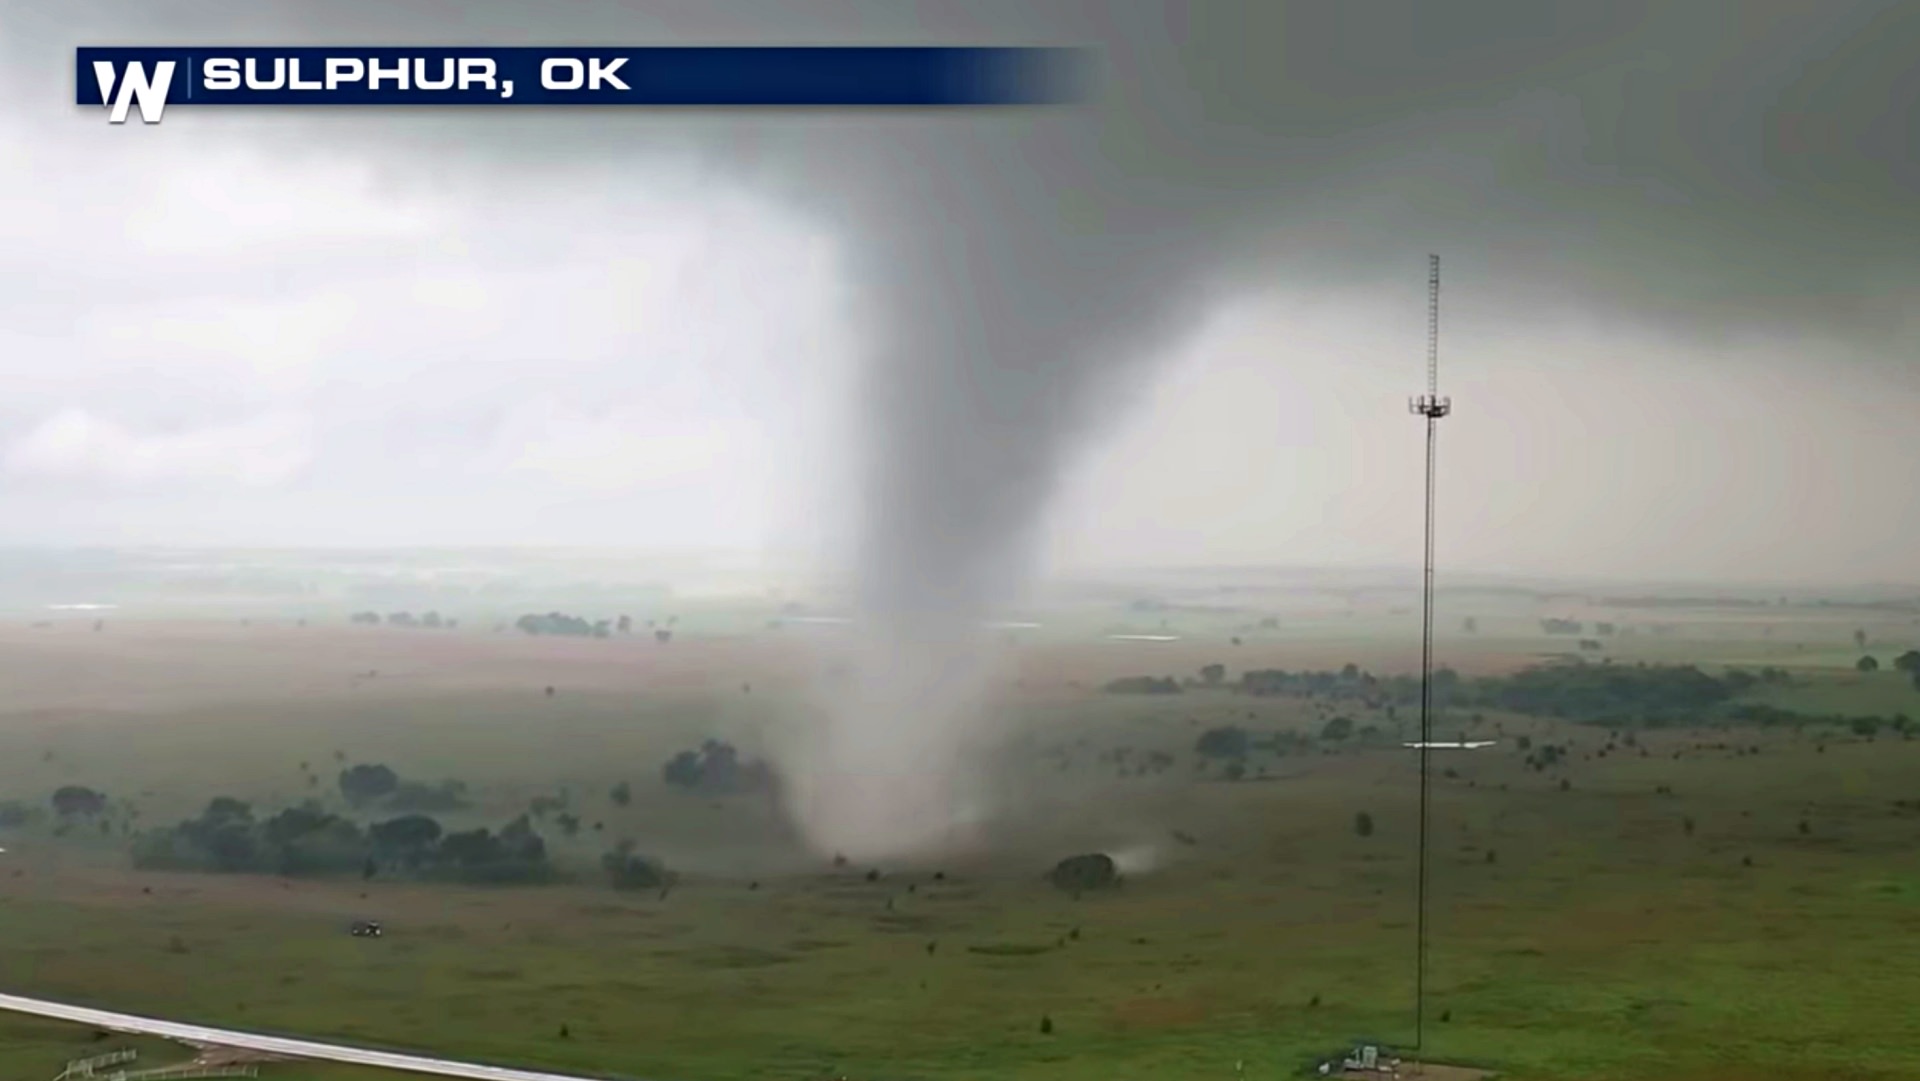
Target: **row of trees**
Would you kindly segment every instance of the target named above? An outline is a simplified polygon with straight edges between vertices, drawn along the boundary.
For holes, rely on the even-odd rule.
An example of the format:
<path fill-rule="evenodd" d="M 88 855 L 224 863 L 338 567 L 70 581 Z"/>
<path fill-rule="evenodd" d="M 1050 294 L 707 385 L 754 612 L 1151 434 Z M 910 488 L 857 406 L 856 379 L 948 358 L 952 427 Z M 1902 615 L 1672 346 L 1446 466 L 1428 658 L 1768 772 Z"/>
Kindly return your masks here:
<path fill-rule="evenodd" d="M 552 877 L 545 843 L 524 814 L 495 831 L 485 828 L 448 832 L 432 817 L 413 813 L 374 823 L 365 828 L 312 803 L 284 809 L 266 818 L 257 817 L 250 803 L 230 797 L 215 797 L 198 816 L 136 837 L 133 848 L 134 866 L 144 869 L 315 876 L 393 872 L 477 882 L 530 882 Z"/>
<path fill-rule="evenodd" d="M 130 834 L 138 811 L 125 801 L 113 801 L 104 793 L 86 786 L 69 784 L 56 789 L 44 805 L 20 800 L 0 800 L 0 829 L 18 829 L 50 822 L 54 836 L 69 836 L 80 830 L 88 830 L 107 837 L 116 832 Z"/>
<path fill-rule="evenodd" d="M 1110 681 L 1103 687 L 1107 693 L 1160 695 L 1181 693 L 1186 687 L 1216 688 L 1225 685 L 1226 669 L 1224 664 L 1214 663 L 1201 667 L 1198 680 L 1190 678 L 1183 681 L 1170 676 L 1162 677 L 1143 676 L 1125 677 Z"/>
<path fill-rule="evenodd" d="M 218 796 L 196 817 L 135 838 L 133 862 L 140 869 L 316 877 L 357 874 L 364 878 L 388 875 L 479 884 L 527 884 L 551 882 L 561 876 L 550 860 L 547 844 L 526 813 L 499 827 L 448 831 L 431 815 L 407 814 L 361 826 L 309 802 L 260 819 L 247 802 Z M 601 869 L 613 889 L 662 889 L 671 885 L 675 876 L 659 860 L 640 854 L 632 841 L 623 841 L 601 857 Z"/>
<path fill-rule="evenodd" d="M 1199 669 L 1199 678 L 1182 681 L 1173 677 L 1133 676 L 1112 680 L 1103 687 L 1106 692 L 1117 694 L 1177 694 L 1188 688 L 1224 688 L 1256 696 L 1289 696 L 1313 698 L 1358 699 L 1371 708 L 1385 709 L 1395 702 L 1417 701 L 1420 682 L 1415 677 L 1377 677 L 1350 663 L 1337 671 L 1290 671 L 1278 669 L 1246 670 L 1237 683 L 1227 683 L 1225 665 L 1211 663 Z M 1435 673 L 1436 682 L 1450 684 L 1458 682 L 1458 674 L 1443 668 Z"/>
<path fill-rule="evenodd" d="M 544 614 L 530 613 L 522 616 L 514 623 L 515 628 L 528 635 L 553 635 L 599 637 L 604 638 L 611 635 L 613 624 L 605 620 L 595 621 L 555 611 Z"/>
<path fill-rule="evenodd" d="M 633 633 L 636 623 L 629 615 L 621 615 L 613 620 L 591 620 L 557 611 L 545 613 L 529 613 L 518 618 L 512 626 L 526 634 L 605 638 Z M 356 625 L 397 627 L 417 629 L 458 629 L 459 621 L 432 610 L 417 615 L 404 610 L 383 615 L 376 611 L 366 610 L 350 614 L 349 622 Z M 678 617 L 669 617 L 663 621 L 647 620 L 646 625 L 660 642 L 670 641 Z"/>
<path fill-rule="evenodd" d="M 634 621 L 629 615 L 620 615 L 614 620 L 594 620 L 555 611 L 542 614 L 531 613 L 518 617 L 513 626 L 524 634 L 606 638 L 633 633 Z M 659 642 L 670 641 L 677 618 L 671 616 L 660 622 L 649 620 L 646 624 Z"/>
<path fill-rule="evenodd" d="M 434 812 L 442 813 L 462 809 L 469 805 L 465 782 L 451 779 L 431 783 L 404 779 L 391 768 L 383 764 L 358 764 L 341 771 L 337 783 L 342 796 L 355 808 L 381 807 L 395 811 Z"/>
<path fill-rule="evenodd" d="M 1284 754 L 1290 749 L 1311 746 L 1312 742 L 1306 735 L 1283 729 L 1260 737 L 1239 725 L 1225 725 L 1207 729 L 1196 739 L 1194 753 L 1203 758 L 1237 761 L 1247 758 L 1254 750 L 1262 749 Z M 1369 740 L 1381 737 L 1385 732 L 1376 725 L 1358 725 L 1351 717 L 1341 715 L 1327 718 L 1322 725 L 1317 738 L 1324 743 L 1341 743 L 1352 739 Z"/>
<path fill-rule="evenodd" d="M 1658 723 L 1701 715 L 1734 697 L 1734 690 L 1725 680 L 1716 678 L 1691 665 L 1618 666 L 1580 664 L 1527 669 L 1507 677 L 1476 680 L 1455 688 L 1448 704 L 1481 706 L 1510 712 L 1585 721 L 1610 721 Z"/>
<path fill-rule="evenodd" d="M 662 768 L 662 777 L 669 785 L 710 795 L 731 795 L 770 791 L 775 783 L 770 766 L 765 761 L 744 759 L 732 744 L 708 738 L 697 750 L 682 751 L 667 761 Z M 624 785 L 616 790 L 616 800 L 623 789 Z M 630 800 L 630 789 L 625 796 Z"/>
<path fill-rule="evenodd" d="M 1827 725 L 1846 729 L 1858 736 L 1873 738 L 1883 727 L 1905 737 L 1917 727 L 1906 713 L 1897 713 L 1888 718 L 1875 715 L 1813 714 L 1783 709 L 1762 703 L 1737 703 L 1722 711 L 1725 718 L 1757 726 L 1803 728 L 1812 725 Z"/>
<path fill-rule="evenodd" d="M 1393 704 L 1418 701 L 1419 679 L 1411 676 L 1378 677 L 1349 662 L 1339 670 L 1291 671 L 1280 669 L 1263 669 L 1246 671 L 1233 689 L 1252 696 L 1285 696 L 1359 701 L 1370 708 L 1384 709 Z M 1442 668 L 1434 672 L 1434 687 L 1451 689 L 1457 686 L 1460 677 L 1452 669 Z"/>
<path fill-rule="evenodd" d="M 1508 676 L 1466 678 L 1446 667 L 1434 671 L 1432 689 L 1435 704 L 1443 708 L 1475 708 L 1576 720 L 1660 723 L 1709 711 L 1758 682 L 1786 682 L 1784 670 L 1766 669 L 1759 675 L 1740 671 L 1717 678 L 1692 665 L 1626 665 L 1577 663 L 1530 668 Z M 1354 699 L 1375 710 L 1419 701 L 1419 679 L 1409 676 L 1379 678 L 1350 664 L 1338 672 L 1263 670 L 1244 672 L 1237 689 L 1252 696 L 1285 695 L 1313 698 Z"/>
<path fill-rule="evenodd" d="M 1432 690 L 1435 704 L 1443 708 L 1483 709 L 1592 722 L 1663 724 L 1713 711 L 1755 687 L 1788 685 L 1792 680 L 1787 670 L 1770 666 L 1754 671 L 1734 667 L 1715 677 L 1693 665 L 1630 665 L 1575 663 L 1530 668 L 1511 675 L 1468 678 L 1444 666 L 1433 673 Z M 1237 682 L 1227 683 L 1223 666 L 1206 665 L 1197 681 L 1147 676 L 1120 678 L 1105 685 L 1109 693 L 1175 694 L 1190 686 L 1227 688 L 1253 697 L 1283 696 L 1343 702 L 1392 716 L 1396 707 L 1419 702 L 1421 681 L 1413 676 L 1379 677 L 1350 663 L 1337 670 L 1256 669 L 1243 672 Z M 1895 666 L 1920 676 L 1920 651 L 1910 651 L 1894 661 Z"/>
<path fill-rule="evenodd" d="M 1181 693 L 1182 689 L 1181 683 L 1173 677 L 1136 676 L 1119 678 L 1111 681 L 1104 688 L 1106 692 L 1117 694 L 1143 694 L 1156 695 Z"/>
<path fill-rule="evenodd" d="M 1693 665 L 1573 663 L 1526 669 L 1511 675 L 1466 679 L 1450 669 L 1435 670 L 1433 682 L 1434 703 L 1441 708 L 1490 710 L 1603 724 L 1660 726 L 1714 717 L 1768 723 L 1796 717 L 1798 723 L 1852 723 L 1852 718 L 1796 714 L 1767 707 L 1734 703 L 1737 698 L 1757 687 L 1790 685 L 1794 679 L 1786 669 L 1768 666 L 1753 670 L 1732 667 L 1716 677 Z M 1418 701 L 1419 683 L 1414 677 L 1377 678 L 1350 665 L 1338 672 L 1248 671 L 1235 688 L 1246 694 L 1356 700 L 1374 709 Z M 1909 651 L 1894 659 L 1894 667 L 1912 675 L 1920 687 L 1920 651 Z"/>
<path fill-rule="evenodd" d="M 622 615 L 613 620 L 593 620 L 558 612 L 525 614 L 515 621 L 514 628 L 531 635 L 556 635 L 605 638 L 618 634 L 631 634 L 635 628 L 631 616 Z M 417 629 L 458 629 L 459 621 L 434 611 L 428 611 L 417 615 L 406 610 L 383 614 L 366 609 L 349 615 L 349 622 L 356 625 L 399 627 Z M 658 626 L 650 619 L 646 624 L 660 641 L 668 640 L 677 617 L 670 617 Z"/>
<path fill-rule="evenodd" d="M 384 624 L 389 626 L 420 629 L 458 629 L 458 619 L 442 617 L 437 611 L 428 611 L 417 616 L 409 611 L 399 611 L 387 614 L 384 618 L 377 612 L 369 610 L 354 613 L 349 618 L 350 624 L 376 626 Z"/>

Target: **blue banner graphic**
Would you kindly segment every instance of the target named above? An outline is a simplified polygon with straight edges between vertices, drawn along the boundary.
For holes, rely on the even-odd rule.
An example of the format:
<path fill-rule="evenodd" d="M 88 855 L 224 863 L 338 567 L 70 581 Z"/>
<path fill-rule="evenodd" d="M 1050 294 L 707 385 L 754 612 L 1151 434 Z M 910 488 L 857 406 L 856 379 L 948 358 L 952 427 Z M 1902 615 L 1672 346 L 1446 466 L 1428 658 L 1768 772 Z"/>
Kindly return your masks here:
<path fill-rule="evenodd" d="M 860 47 L 577 47 L 207 47 L 193 48 L 82 47 L 76 50 L 76 104 L 106 108 L 117 123 L 133 112 L 154 123 L 166 106 L 239 105 L 584 105 L 784 107 L 975 107 L 1069 103 L 1084 90 L 1084 70 L 1077 50 L 1044 48 Z"/>

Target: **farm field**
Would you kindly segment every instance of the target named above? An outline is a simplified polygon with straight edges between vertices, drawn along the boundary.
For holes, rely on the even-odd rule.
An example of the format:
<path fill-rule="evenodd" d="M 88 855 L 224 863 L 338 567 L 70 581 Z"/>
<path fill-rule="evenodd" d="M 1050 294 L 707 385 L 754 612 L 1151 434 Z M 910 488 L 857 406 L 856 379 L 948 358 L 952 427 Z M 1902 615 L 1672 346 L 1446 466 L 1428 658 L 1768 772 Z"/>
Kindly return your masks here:
<path fill-rule="evenodd" d="M 1416 655 L 1388 612 L 1354 615 L 1356 633 L 1184 626 L 1180 642 L 1013 641 L 997 710 L 1008 719 L 991 819 L 969 847 L 929 861 L 843 866 L 799 846 L 769 798 L 679 791 L 662 780 L 664 762 L 710 738 L 757 756 L 790 736 L 831 653 L 831 636 L 789 629 L 656 642 L 165 623 L 0 631 L 0 798 L 40 806 L 60 786 L 89 786 L 129 809 L 121 829 L 53 831 L 42 821 L 0 832 L 0 989 L 142 1013 L 539 1068 L 654 1079 L 1290 1077 L 1360 1038 L 1403 1044 L 1411 1033 L 1416 774 L 1405 714 L 1232 688 L 1250 668 L 1411 670 Z M 1920 1076 L 1920 742 L 1888 727 L 1746 725 L 1711 719 L 1624 730 L 1493 709 L 1449 710 L 1439 732 L 1500 741 L 1482 752 L 1435 752 L 1428 1053 L 1542 1081 L 1886 1079 Z M 545 798 L 558 810 L 534 817 L 559 879 L 548 884 L 476 886 L 379 874 L 307 877 L 136 869 L 124 833 L 169 827 L 225 795 L 267 812 L 313 798 L 347 815 L 335 775 L 368 762 L 420 781 L 460 780 L 468 805 L 440 815 L 449 829 L 502 824 Z M 1606 644 L 1620 662 L 1783 665 L 1792 679 L 1753 688 L 1742 700 L 1808 713 L 1892 716 L 1920 706 L 1905 673 L 1854 671 L 1853 622 L 1822 613 L 1745 623 L 1663 611 L 1676 630 Z M 1530 615 L 1488 613 L 1484 637 L 1449 636 L 1441 659 L 1468 676 L 1500 676 L 1567 652 L 1565 641 L 1524 631 Z M 65 1026 L 0 1017 L 0 1064 L 10 1076 L 45 1076 L 104 1042 Z M 1113 854 L 1125 878 L 1117 889 L 1068 894 L 1044 879 L 1058 859 L 1091 850 Z M 669 889 L 611 889 L 600 861 L 622 839 L 678 874 Z M 1224 683 L 1162 695 L 1106 694 L 1106 681 L 1133 675 L 1192 677 L 1210 662 L 1226 666 Z M 1200 734 L 1229 726 L 1260 736 L 1234 773 L 1195 752 Z M 349 1080 L 369 1072 L 276 1062 L 262 1076 Z M 1909 645 L 1890 620 L 1870 632 L 1883 664 Z M 1324 738 L 1328 721 L 1349 712 L 1373 737 Z M 380 940 L 345 934 L 362 917 L 385 923 Z"/>

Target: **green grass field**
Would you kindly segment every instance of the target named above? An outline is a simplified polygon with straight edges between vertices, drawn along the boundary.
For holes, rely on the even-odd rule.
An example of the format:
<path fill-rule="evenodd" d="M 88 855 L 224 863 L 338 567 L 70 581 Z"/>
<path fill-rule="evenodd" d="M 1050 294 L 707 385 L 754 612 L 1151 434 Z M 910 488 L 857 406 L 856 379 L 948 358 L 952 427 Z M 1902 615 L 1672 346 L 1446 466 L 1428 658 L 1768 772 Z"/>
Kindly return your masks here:
<path fill-rule="evenodd" d="M 519 1065 L 675 1081 L 763 1078 L 935 1079 L 1282 1078 L 1361 1036 L 1402 1044 L 1411 1035 L 1415 779 L 1412 753 L 1387 745 L 1255 759 L 1268 781 L 1229 783 L 1191 773 L 1194 735 L 1216 722 L 1314 731 L 1323 712 L 1299 703 L 1199 691 L 1164 699 L 1061 695 L 1015 705 L 1031 745 L 1074 747 L 1070 769 L 1010 753 L 1009 817 L 991 854 L 939 865 L 834 868 L 778 839 L 762 800 L 692 798 L 660 783 L 659 762 L 709 733 L 754 746 L 772 735 L 789 704 L 772 694 L 683 697 L 527 691 L 216 703 L 166 715 L 17 714 L 0 733 L 0 795 L 39 798 L 58 783 L 87 783 L 137 802 L 144 826 L 176 820 L 223 793 L 271 806 L 305 797 L 301 760 L 329 778 L 346 761 L 385 761 L 407 776 L 465 778 L 481 801 L 471 820 L 498 823 L 538 795 L 566 788 L 597 831 L 551 841 L 578 881 L 546 887 L 492 888 L 133 872 L 112 840 L 9 835 L 0 861 L 0 989 L 137 1012 Z M 1607 752 L 1602 729 L 1489 715 L 1447 723 L 1504 740 L 1483 752 L 1437 752 L 1428 1052 L 1540 1081 L 1897 1079 L 1920 1075 L 1920 815 L 1892 803 L 1920 797 L 1920 741 L 1773 730 L 1662 729 Z M 1781 707 L 1866 714 L 1920 705 L 1905 679 L 1837 671 L 1767 693 Z M 44 1077 L 103 1043 L 69 1027 L 0 1017 L 0 1063 L 7 1077 Z M 615 893 L 592 870 L 613 838 L 629 836 L 685 873 L 668 895 Z M 1071 898 L 1041 881 L 1054 859 L 1092 848 L 1131 852 L 1142 864 L 1116 892 Z M 1098 756 L 1119 745 L 1177 754 L 1178 768 L 1156 778 L 1123 778 Z M 1567 744 L 1564 767 L 1531 771 L 1515 739 Z M 365 1072 L 271 1063 L 262 1076 L 331 1079 Z M 383 940 L 350 939 L 345 922 L 366 914 L 388 922 Z M 614 807 L 604 794 L 622 779 L 635 786 L 632 806 Z M 1714 642 L 1727 657 L 1754 646 Z"/>

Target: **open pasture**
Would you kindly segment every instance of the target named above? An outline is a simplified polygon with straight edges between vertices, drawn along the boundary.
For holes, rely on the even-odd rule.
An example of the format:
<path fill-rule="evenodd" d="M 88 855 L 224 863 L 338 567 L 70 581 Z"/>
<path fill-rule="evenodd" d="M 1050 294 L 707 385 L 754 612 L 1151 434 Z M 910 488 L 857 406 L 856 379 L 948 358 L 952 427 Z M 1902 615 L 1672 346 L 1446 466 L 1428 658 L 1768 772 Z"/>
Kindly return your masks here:
<path fill-rule="evenodd" d="M 1106 679 L 1264 667 L 1408 670 L 1404 637 L 1308 642 L 1283 633 L 1169 643 L 1041 642 L 1015 647 L 1000 708 L 1013 719 L 994 771 L 998 816 L 970 849 L 894 866 L 836 865 L 798 845 L 770 798 L 681 792 L 662 782 L 662 762 L 709 737 L 758 753 L 805 712 L 831 638 L 783 631 L 658 643 L 346 629 L 159 625 L 5 632 L 0 663 L 21 687 L 0 727 L 0 797 L 41 802 L 59 784 L 87 784 L 137 808 L 136 829 L 176 822 L 223 795 L 269 809 L 316 797 L 344 811 L 332 779 L 348 764 L 383 762 L 408 779 L 465 781 L 471 806 L 444 816 L 451 827 L 503 823 L 540 797 L 564 798 L 580 821 L 574 836 L 539 822 L 563 882 L 532 887 L 145 871 L 129 867 L 123 837 L 12 830 L 0 859 L 0 983 L 11 990 L 140 1012 L 542 1067 L 657 1079 L 1285 1077 L 1359 1036 L 1403 1042 L 1411 1032 L 1415 781 L 1406 710 L 1356 712 L 1372 739 L 1319 739 L 1345 705 L 1200 687 L 1169 695 L 1107 695 Z M 1440 733 L 1500 740 L 1484 752 L 1436 752 L 1429 1051 L 1548 1081 L 1900 1078 L 1920 1074 L 1920 812 L 1920 741 L 1827 728 L 1681 726 L 1628 732 L 1497 712 L 1451 712 Z M 1810 712 L 1889 713 L 1920 696 L 1900 675 L 1810 665 L 1754 700 Z M 1663 634 L 1648 655 L 1667 661 L 1767 656 L 1795 634 L 1718 634 Z M 1470 674 L 1514 669 L 1557 644 L 1517 632 L 1476 642 L 1450 635 L 1443 659 Z M 614 891 L 599 871 L 600 854 L 626 838 L 680 874 L 670 890 Z M 1092 849 L 1113 853 L 1126 876 L 1120 889 L 1071 896 L 1042 880 L 1056 859 Z M 1257 737 L 1237 781 L 1194 751 L 1200 733 L 1232 724 Z M 60 1058 L 91 1036 L 10 1020 L 22 1065 Z M 1823 618 L 1798 636 L 1844 652 L 1850 630 Z M 266 1076 L 346 1078 L 347 1070 L 280 1063 Z M 385 939 L 350 939 L 348 920 L 385 920 Z"/>

